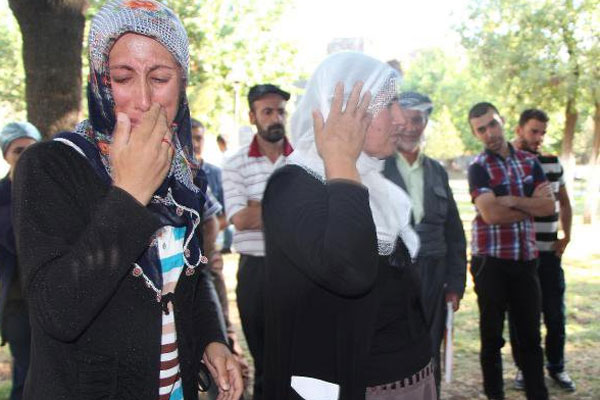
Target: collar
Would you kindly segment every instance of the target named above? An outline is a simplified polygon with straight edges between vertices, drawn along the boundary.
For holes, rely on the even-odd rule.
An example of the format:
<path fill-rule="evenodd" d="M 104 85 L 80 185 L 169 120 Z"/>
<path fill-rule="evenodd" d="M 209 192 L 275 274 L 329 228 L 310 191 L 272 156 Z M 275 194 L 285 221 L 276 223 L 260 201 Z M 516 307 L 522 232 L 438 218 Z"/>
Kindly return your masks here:
<path fill-rule="evenodd" d="M 485 149 L 484 151 L 487 155 L 496 157 L 502 160 L 504 160 L 504 156 L 503 158 L 500 154 L 495 153 L 490 150 L 486 148 Z M 514 157 L 515 153 L 515 150 L 513 146 L 510 142 L 507 141 L 507 143 L 509 150 L 509 157 Z"/>
<path fill-rule="evenodd" d="M 398 160 L 409 169 L 412 169 L 420 167 L 423 165 L 424 156 L 422 151 L 420 150 L 416 159 L 414 163 L 410 164 L 408 162 L 404 156 L 400 152 L 396 152 L 397 160 Z"/>
<path fill-rule="evenodd" d="M 251 143 L 249 147 L 248 156 L 250 157 L 254 157 L 258 158 L 263 156 L 260 150 L 257 137 L 258 134 L 255 134 Z M 286 158 L 294 151 L 286 136 L 284 136 L 283 141 L 284 141 L 283 146 L 283 154 Z"/>

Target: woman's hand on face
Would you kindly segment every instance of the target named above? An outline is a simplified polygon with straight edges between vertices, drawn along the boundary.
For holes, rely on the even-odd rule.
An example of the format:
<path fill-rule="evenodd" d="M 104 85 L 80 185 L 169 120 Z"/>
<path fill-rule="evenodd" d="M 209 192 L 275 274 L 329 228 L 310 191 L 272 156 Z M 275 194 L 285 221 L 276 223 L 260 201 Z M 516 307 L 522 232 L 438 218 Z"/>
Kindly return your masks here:
<path fill-rule="evenodd" d="M 159 104 L 154 103 L 148 111 L 144 113 L 138 126 L 131 129 L 131 123 L 127 115 L 123 113 L 118 113 L 116 125 L 113 134 L 113 141 L 110 148 L 110 161 L 114 185 L 126 191 L 142 204 L 147 205 L 155 191 L 163 181 L 169 171 L 174 150 L 171 141 L 172 135 L 168 126 L 165 111 Z"/>
<path fill-rule="evenodd" d="M 219 389 L 217 400 L 237 400 L 241 397 L 243 390 L 243 383 L 240 365 L 236 360 L 234 355 L 230 351 L 223 343 L 213 342 L 206 347 L 203 357 L 203 361 L 209 370 Z"/>
<path fill-rule="evenodd" d="M 356 169 L 356 162 L 363 148 L 367 130 L 372 117 L 367 111 L 372 96 L 368 91 L 360 99 L 360 93 L 363 86 L 363 82 L 356 82 L 350 94 L 345 109 L 343 109 L 344 87 L 340 81 L 336 86 L 331 108 L 326 122 L 319 110 L 313 111 L 313 116 L 316 146 L 319 154 L 324 162 L 327 179 L 341 178 L 359 181 L 358 173 Z"/>

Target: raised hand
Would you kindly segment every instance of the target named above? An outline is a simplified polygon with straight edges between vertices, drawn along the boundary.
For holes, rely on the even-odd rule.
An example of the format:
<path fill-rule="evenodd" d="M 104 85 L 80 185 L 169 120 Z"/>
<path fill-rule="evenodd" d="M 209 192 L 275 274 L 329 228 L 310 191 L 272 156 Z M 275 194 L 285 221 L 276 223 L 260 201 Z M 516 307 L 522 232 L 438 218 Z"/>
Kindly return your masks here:
<path fill-rule="evenodd" d="M 113 141 L 110 148 L 110 161 L 114 187 L 118 187 L 126 191 L 142 204 L 147 205 L 155 191 L 163 181 L 169 170 L 174 151 L 171 141 L 171 133 L 167 123 L 165 110 L 155 102 L 148 111 L 144 113 L 139 125 L 131 129 L 131 123 L 128 116 L 123 113 L 117 113 L 117 121 L 113 135 Z"/>
<path fill-rule="evenodd" d="M 319 154 L 325 165 L 325 171 L 327 179 L 343 178 L 360 181 L 356 166 L 356 162 L 363 148 L 367 130 L 372 117 L 367 111 L 372 95 L 368 92 L 360 99 L 360 93 L 363 86 L 363 82 L 357 82 L 354 86 L 344 109 L 343 110 L 344 88 L 342 83 L 337 83 L 330 111 L 326 122 L 319 110 L 313 111 L 313 116 L 316 146 Z"/>

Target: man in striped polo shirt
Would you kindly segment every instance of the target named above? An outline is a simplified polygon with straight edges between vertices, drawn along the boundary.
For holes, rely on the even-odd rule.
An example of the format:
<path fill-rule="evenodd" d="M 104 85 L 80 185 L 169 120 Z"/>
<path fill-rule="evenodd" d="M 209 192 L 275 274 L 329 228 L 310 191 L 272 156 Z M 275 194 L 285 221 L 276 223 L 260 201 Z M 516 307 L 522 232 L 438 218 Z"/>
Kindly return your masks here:
<path fill-rule="evenodd" d="M 240 254 L 236 290 L 237 302 L 243 330 L 254 362 L 254 400 L 262 399 L 262 379 L 264 338 L 264 312 L 263 301 L 264 271 L 264 241 L 262 229 L 261 202 L 266 183 L 272 173 L 286 163 L 286 158 L 293 150 L 285 135 L 286 113 L 286 103 L 291 95 L 272 84 L 261 84 L 251 88 L 248 95 L 250 122 L 256 126 L 257 132 L 249 145 L 242 147 L 223 163 L 223 180 L 225 207 L 228 220 L 235 225 L 233 246 Z"/>
<path fill-rule="evenodd" d="M 571 205 L 563 177 L 563 169 L 558 157 L 551 155 L 542 155 L 539 151 L 546 133 L 547 124 L 549 119 L 545 112 L 537 109 L 528 109 L 521 114 L 518 126 L 516 130 L 517 135 L 513 143 L 516 148 L 536 155 L 552 188 L 556 199 L 555 212 L 547 217 L 535 217 L 535 226 L 537 246 L 539 250 L 539 265 L 538 272 L 542 295 L 542 309 L 546 331 L 545 343 L 546 365 L 550 377 L 562 388 L 568 391 L 574 391 L 576 386 L 565 370 L 564 350 L 565 344 L 565 307 L 564 303 L 565 285 L 564 273 L 561 264 L 561 257 L 570 239 L 572 216 Z M 519 344 L 511 320 L 511 346 L 513 350 L 513 357 L 519 370 L 515 379 L 515 388 L 524 390 L 524 384 L 521 372 L 521 361 L 519 357 Z M 558 240 L 558 223 L 559 219 L 564 236 Z"/>
<path fill-rule="evenodd" d="M 485 147 L 469 167 L 468 176 L 471 196 L 476 208 L 476 216 L 473 222 L 471 271 L 479 305 L 481 342 L 480 361 L 482 366 L 484 390 L 488 399 L 500 400 L 504 398 L 501 350 L 504 344 L 503 335 L 504 315 L 508 309 L 514 323 L 520 344 L 520 354 L 527 398 L 543 400 L 549 399 L 544 378 L 540 331 L 541 298 L 537 267 L 538 251 L 535 244 L 533 217 L 550 216 L 554 211 L 554 198 L 541 166 L 534 155 L 514 149 L 504 138 L 504 121 L 495 106 L 489 103 L 478 103 L 470 109 L 468 118 L 473 133 Z"/>

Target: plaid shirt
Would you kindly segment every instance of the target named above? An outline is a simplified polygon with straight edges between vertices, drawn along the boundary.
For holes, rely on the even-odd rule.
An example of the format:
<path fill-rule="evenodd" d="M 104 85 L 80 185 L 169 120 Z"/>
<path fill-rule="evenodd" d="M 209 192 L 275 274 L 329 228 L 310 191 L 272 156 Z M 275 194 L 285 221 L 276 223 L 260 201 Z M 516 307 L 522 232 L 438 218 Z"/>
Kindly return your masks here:
<path fill-rule="evenodd" d="M 530 197 L 537 186 L 547 180 L 535 155 L 514 149 L 509 143 L 510 154 L 506 159 L 486 149 L 483 153 L 479 154 L 469 167 L 468 176 L 470 191 L 473 203 L 480 194 L 491 192 L 498 196 L 525 196 Z M 472 255 L 490 256 L 502 259 L 519 260 L 531 260 L 538 257 L 533 216 L 518 222 L 505 224 L 487 224 L 483 219 L 480 212 L 477 210 L 472 226 Z"/>

